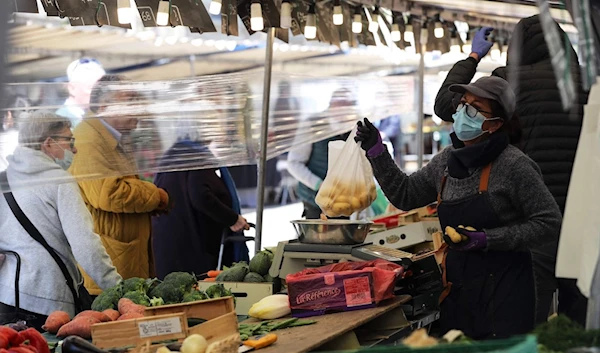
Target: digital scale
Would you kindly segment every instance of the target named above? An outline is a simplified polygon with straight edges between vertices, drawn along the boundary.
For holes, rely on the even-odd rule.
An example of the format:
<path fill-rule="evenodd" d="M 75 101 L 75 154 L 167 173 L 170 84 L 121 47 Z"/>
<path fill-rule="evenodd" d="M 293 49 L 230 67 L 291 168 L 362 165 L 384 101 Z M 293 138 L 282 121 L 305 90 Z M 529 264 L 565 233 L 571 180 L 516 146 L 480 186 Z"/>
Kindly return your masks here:
<path fill-rule="evenodd" d="M 279 277 L 283 279 L 288 275 L 310 268 L 320 267 L 334 263 L 350 261 L 368 261 L 378 259 L 386 260 L 401 265 L 408 268 L 412 262 L 411 259 L 414 255 L 405 251 L 368 243 L 352 245 L 306 244 L 293 240 L 279 243 L 275 252 L 272 266 L 269 274 L 274 277 Z"/>

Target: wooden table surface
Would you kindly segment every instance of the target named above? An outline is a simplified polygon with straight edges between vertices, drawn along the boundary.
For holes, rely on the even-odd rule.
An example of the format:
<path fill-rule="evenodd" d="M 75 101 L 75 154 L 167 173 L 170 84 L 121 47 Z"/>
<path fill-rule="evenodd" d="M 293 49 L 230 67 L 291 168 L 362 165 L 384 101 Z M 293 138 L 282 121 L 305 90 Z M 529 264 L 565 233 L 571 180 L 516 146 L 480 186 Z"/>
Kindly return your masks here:
<path fill-rule="evenodd" d="M 396 308 L 410 300 L 410 296 L 399 296 L 381 303 L 377 307 L 368 309 L 330 314 L 306 318 L 318 322 L 312 325 L 296 327 L 275 331 L 278 337 L 278 341 L 271 346 L 261 349 L 256 352 L 263 353 L 302 353 L 309 352 L 338 337 L 361 326 L 366 323 Z M 254 319 L 250 319 L 243 322 L 248 323 L 258 322 Z"/>

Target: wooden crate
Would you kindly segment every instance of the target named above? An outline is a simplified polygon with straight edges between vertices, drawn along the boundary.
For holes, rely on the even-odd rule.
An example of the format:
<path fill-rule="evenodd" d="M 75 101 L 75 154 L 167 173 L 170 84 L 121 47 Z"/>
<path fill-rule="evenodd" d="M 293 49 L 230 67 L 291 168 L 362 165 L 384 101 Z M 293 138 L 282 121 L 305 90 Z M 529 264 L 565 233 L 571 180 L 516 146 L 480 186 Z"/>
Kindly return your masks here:
<path fill-rule="evenodd" d="M 185 313 L 188 318 L 196 318 L 210 320 L 231 312 L 234 312 L 234 303 L 232 297 L 223 297 L 225 298 L 220 298 L 195 302 L 160 306 L 147 308 L 145 312 L 145 316 L 153 316 L 177 313 Z"/>
<path fill-rule="evenodd" d="M 239 315 L 248 315 L 248 312 L 251 306 L 262 299 L 273 294 L 274 294 L 274 287 L 273 283 L 257 283 L 235 282 L 203 282 L 201 281 L 197 284 L 199 289 L 204 291 L 216 283 L 224 285 L 226 289 L 231 290 L 236 298 L 235 312 Z"/>
<path fill-rule="evenodd" d="M 146 317 L 142 318 L 96 324 L 92 326 L 92 340 L 94 345 L 102 349 L 119 348 L 127 347 L 133 348 L 137 351 L 152 352 L 162 345 L 154 343 L 169 340 L 183 341 L 188 335 L 196 333 L 204 336 L 209 344 L 238 334 L 238 325 L 232 297 L 225 297 L 216 299 L 196 302 L 147 308 L 145 313 Z M 201 324 L 189 328 L 187 322 L 188 318 L 197 318 L 209 320 Z"/>

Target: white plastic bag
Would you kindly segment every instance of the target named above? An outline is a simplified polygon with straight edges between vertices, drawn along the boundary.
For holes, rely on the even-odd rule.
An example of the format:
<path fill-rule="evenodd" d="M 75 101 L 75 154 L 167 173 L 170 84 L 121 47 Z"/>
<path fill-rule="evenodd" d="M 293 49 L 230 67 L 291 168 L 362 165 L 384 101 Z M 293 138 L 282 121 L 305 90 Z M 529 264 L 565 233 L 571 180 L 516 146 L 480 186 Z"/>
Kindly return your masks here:
<path fill-rule="evenodd" d="M 373 173 L 370 163 L 366 157 L 365 153 L 354 140 L 357 131 L 355 127 L 346 141 L 337 159 L 333 164 L 333 168 L 329 168 L 327 175 L 320 188 L 316 196 L 315 200 L 325 215 L 329 217 L 351 216 L 353 213 L 362 211 L 371 205 L 377 196 Z"/>

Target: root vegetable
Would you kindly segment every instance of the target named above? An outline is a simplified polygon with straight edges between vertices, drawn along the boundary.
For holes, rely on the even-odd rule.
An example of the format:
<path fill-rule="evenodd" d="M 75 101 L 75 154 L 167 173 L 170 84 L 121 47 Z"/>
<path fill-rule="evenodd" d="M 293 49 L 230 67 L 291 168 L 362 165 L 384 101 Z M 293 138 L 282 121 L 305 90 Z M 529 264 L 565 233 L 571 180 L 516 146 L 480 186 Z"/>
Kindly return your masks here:
<path fill-rule="evenodd" d="M 49 315 L 42 328 L 46 331 L 52 334 L 56 334 L 61 327 L 66 324 L 70 321 L 70 316 L 67 312 L 61 311 L 55 311 Z"/>
<path fill-rule="evenodd" d="M 62 338 L 72 335 L 78 336 L 82 338 L 89 339 L 91 338 L 91 326 L 101 322 L 97 318 L 90 316 L 84 316 L 73 320 L 67 324 L 61 327 L 57 334 L 57 337 Z"/>
<path fill-rule="evenodd" d="M 125 320 L 143 318 L 144 316 L 144 315 L 134 311 L 131 311 L 131 312 L 121 315 L 117 320 L 117 321 L 121 321 Z"/>
<path fill-rule="evenodd" d="M 213 271 L 208 271 L 207 274 L 209 278 L 215 278 L 223 271 L 217 270 L 211 270 Z"/>
<path fill-rule="evenodd" d="M 196 334 L 192 334 L 183 341 L 181 349 L 181 353 L 204 353 L 208 347 L 208 343 L 206 339 L 202 335 Z"/>
<path fill-rule="evenodd" d="M 468 239 L 467 237 L 457 232 L 453 227 L 447 226 L 445 230 L 446 235 L 450 238 L 453 243 L 459 243 L 463 241 Z"/>
<path fill-rule="evenodd" d="M 101 322 L 107 322 L 112 321 L 110 317 L 105 314 L 104 313 L 90 310 L 85 310 L 87 311 L 83 311 L 74 317 L 74 319 L 80 318 L 83 317 L 93 317 L 97 319 Z"/>
<path fill-rule="evenodd" d="M 120 314 L 123 315 L 131 312 L 135 312 L 143 315 L 145 311 L 145 307 L 141 305 L 136 304 L 132 301 L 126 298 L 123 298 L 119 300 L 118 307 Z"/>
<path fill-rule="evenodd" d="M 202 281 L 207 282 L 215 282 L 216 280 L 216 278 L 210 277 L 206 278 Z"/>
<path fill-rule="evenodd" d="M 108 309 L 102 312 L 103 313 L 111 319 L 111 321 L 115 321 L 120 317 L 120 313 L 116 310 L 112 309 Z"/>

